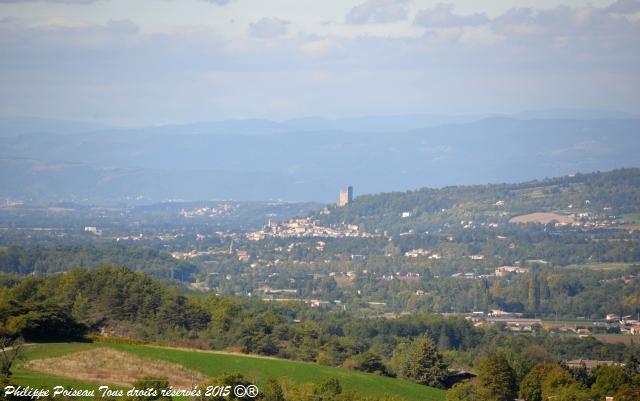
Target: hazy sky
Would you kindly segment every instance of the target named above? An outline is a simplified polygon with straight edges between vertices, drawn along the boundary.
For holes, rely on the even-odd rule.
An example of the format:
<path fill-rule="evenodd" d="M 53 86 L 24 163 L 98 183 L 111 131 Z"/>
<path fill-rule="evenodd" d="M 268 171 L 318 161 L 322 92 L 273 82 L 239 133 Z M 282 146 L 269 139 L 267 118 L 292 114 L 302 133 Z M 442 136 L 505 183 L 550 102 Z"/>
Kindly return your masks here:
<path fill-rule="evenodd" d="M 342 117 L 364 115 L 422 113 L 450 114 L 504 112 L 564 107 L 606 109 L 640 113 L 640 0 L 594 1 L 531 0 L 487 1 L 471 0 L 448 2 L 417 0 L 0 0 L 0 115 L 38 116 L 133 125 L 256 117 L 279 119 L 304 116 Z"/>

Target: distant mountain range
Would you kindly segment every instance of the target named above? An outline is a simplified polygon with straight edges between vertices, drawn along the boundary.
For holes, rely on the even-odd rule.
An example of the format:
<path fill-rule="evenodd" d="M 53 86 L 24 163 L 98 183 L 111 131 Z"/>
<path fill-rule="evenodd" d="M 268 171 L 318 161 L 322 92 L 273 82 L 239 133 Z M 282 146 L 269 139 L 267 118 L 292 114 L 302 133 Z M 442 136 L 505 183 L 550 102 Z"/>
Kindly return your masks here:
<path fill-rule="evenodd" d="M 0 197 L 37 203 L 67 201 L 107 204 L 122 202 L 153 202 L 171 199 L 200 200 L 211 199 L 316 201 L 333 202 L 341 186 L 354 185 L 356 194 L 493 182 L 516 182 L 571 173 L 640 166 L 640 120 L 626 114 L 567 110 L 531 113 L 512 117 L 453 117 L 448 122 L 442 117 L 414 116 L 334 120 L 304 119 L 278 123 L 266 120 L 246 120 L 124 129 L 91 126 L 88 132 L 62 131 L 63 124 L 33 132 L 20 131 L 17 136 L 5 130 L 9 126 L 0 120 Z M 559 113 L 581 118 L 545 118 Z"/>
<path fill-rule="evenodd" d="M 279 122 L 263 119 L 248 119 L 190 123 L 186 124 L 169 124 L 158 126 L 148 126 L 129 128 L 97 123 L 30 117 L 0 117 L 0 137 L 13 137 L 26 134 L 54 133 L 63 135 L 96 132 L 130 134 L 156 134 L 160 133 L 177 134 L 196 134 L 233 133 L 254 134 L 299 131 L 325 131 L 329 130 L 353 132 L 400 132 L 449 124 L 471 122 L 493 117 L 499 117 L 519 119 L 562 119 L 585 120 L 608 119 L 638 119 L 640 115 L 616 111 L 562 108 L 564 109 L 555 109 L 526 111 L 509 115 L 497 114 L 446 115 L 426 114 L 379 116 L 369 116 L 333 119 L 318 117 L 311 117 L 292 119 Z"/>

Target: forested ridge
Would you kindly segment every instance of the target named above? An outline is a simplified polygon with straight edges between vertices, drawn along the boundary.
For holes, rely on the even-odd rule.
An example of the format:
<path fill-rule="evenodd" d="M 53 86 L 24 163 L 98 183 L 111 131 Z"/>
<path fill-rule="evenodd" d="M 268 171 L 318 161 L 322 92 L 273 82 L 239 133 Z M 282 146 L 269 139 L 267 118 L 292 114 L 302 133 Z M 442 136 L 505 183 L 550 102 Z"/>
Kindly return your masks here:
<path fill-rule="evenodd" d="M 629 168 L 603 172 L 583 174 L 578 173 L 568 176 L 538 180 L 515 184 L 493 184 L 466 186 L 454 186 L 437 189 L 427 188 L 404 192 L 396 192 L 357 196 L 354 202 L 342 208 L 332 207 L 329 213 L 313 215 L 325 223 L 330 224 L 345 222 L 360 225 L 366 231 L 384 230 L 390 233 L 397 233 L 410 230 L 420 231 L 429 230 L 447 223 L 455 223 L 463 219 L 476 221 L 477 223 L 490 222 L 504 223 L 514 215 L 546 211 L 566 210 L 569 205 L 579 210 L 588 210 L 602 213 L 605 209 L 620 214 L 640 211 L 640 169 Z M 409 218 L 398 218 L 404 212 L 412 214 Z"/>

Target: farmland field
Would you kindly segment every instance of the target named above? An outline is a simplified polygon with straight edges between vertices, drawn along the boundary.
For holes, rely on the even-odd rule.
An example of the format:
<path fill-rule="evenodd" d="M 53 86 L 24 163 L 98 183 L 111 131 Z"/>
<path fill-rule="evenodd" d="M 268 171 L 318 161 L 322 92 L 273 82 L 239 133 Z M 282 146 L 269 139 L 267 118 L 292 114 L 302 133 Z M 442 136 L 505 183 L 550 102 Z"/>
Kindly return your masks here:
<path fill-rule="evenodd" d="M 602 335 L 595 335 L 594 337 L 598 340 L 604 343 L 615 344 L 619 344 L 632 345 L 637 344 L 640 340 L 636 337 L 628 335 L 614 334 L 604 334 Z"/>
<path fill-rule="evenodd" d="M 296 385 L 307 383 L 316 383 L 326 378 L 333 377 L 338 379 L 345 390 L 351 390 L 364 395 L 373 396 L 392 395 L 407 400 L 445 400 L 445 391 L 420 385 L 403 380 L 374 375 L 346 369 L 322 366 L 316 364 L 245 355 L 138 345 L 76 343 L 36 344 L 25 348 L 25 361 L 15 368 L 13 378 L 18 384 L 39 387 L 61 384 L 81 388 L 96 388 L 98 381 L 91 377 L 83 376 L 83 381 L 74 377 L 73 372 L 65 371 L 65 367 L 80 367 L 86 358 L 82 354 L 92 350 L 95 355 L 110 353 L 129 354 L 132 361 L 152 360 L 160 369 L 180 364 L 184 369 L 182 376 L 191 370 L 201 377 L 214 377 L 224 373 L 239 372 L 260 387 L 268 378 L 286 378 Z M 46 369 L 37 360 L 65 357 L 66 364 L 56 364 L 56 370 Z M 117 371 L 111 371 L 102 384 L 125 384 Z M 129 375 L 131 371 L 123 368 L 123 375 Z M 33 369 L 42 369 L 46 372 L 40 372 Z"/>
<path fill-rule="evenodd" d="M 633 263 L 588 263 L 584 264 L 573 264 L 565 266 L 563 268 L 580 269 L 605 270 L 622 270 L 630 267 L 634 265 Z"/>
<path fill-rule="evenodd" d="M 555 221 L 559 223 L 568 224 L 575 222 L 575 219 L 568 216 L 556 213 L 542 212 L 537 212 L 524 215 L 516 216 L 510 219 L 509 222 L 514 223 L 519 223 L 523 224 L 530 223 L 547 224 L 551 222 Z"/>
<path fill-rule="evenodd" d="M 640 224 L 640 213 L 629 213 L 627 214 L 623 214 L 622 216 L 622 220 L 632 224 Z"/>

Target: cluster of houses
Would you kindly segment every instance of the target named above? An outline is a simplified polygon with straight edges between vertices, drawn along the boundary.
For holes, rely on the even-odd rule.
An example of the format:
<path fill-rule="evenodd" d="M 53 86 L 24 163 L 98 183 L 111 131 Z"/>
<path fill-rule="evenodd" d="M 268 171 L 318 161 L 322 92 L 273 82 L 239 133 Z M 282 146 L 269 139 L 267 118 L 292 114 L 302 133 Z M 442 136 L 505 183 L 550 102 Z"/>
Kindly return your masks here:
<path fill-rule="evenodd" d="M 182 209 L 179 213 L 180 216 L 186 218 L 211 217 L 211 218 L 229 214 L 230 212 L 239 206 L 235 204 L 225 204 L 227 203 L 219 205 L 218 207 L 201 207 L 189 210 Z"/>
<path fill-rule="evenodd" d="M 440 259 L 442 258 L 439 254 L 429 250 L 423 248 L 419 248 L 417 249 L 413 249 L 406 252 L 405 252 L 404 256 L 407 257 L 415 258 L 422 257 L 426 257 L 429 259 Z"/>
<path fill-rule="evenodd" d="M 513 332 L 531 332 L 543 329 L 560 333 L 565 333 L 576 334 L 580 337 L 587 337 L 594 334 L 606 332 L 610 329 L 618 328 L 620 333 L 626 335 L 640 335 L 640 320 L 634 319 L 630 316 L 619 316 L 615 314 L 607 314 L 605 320 L 597 321 L 589 321 L 570 323 L 563 323 L 559 324 L 551 321 L 545 321 L 535 318 L 523 318 L 522 314 L 509 312 L 497 309 L 493 309 L 488 313 L 478 311 L 464 314 L 466 319 L 472 321 L 476 327 L 491 324 L 502 324 L 505 330 Z"/>
<path fill-rule="evenodd" d="M 614 314 L 606 314 L 606 322 L 616 325 L 619 329 L 621 334 L 636 335 L 640 335 L 640 319 L 636 318 L 635 320 L 632 315 L 621 316 Z"/>
<path fill-rule="evenodd" d="M 512 274 L 523 274 L 529 272 L 529 268 L 517 266 L 502 266 L 495 268 L 494 273 L 490 274 L 483 274 L 479 275 L 473 272 L 457 272 L 452 274 L 451 277 L 455 278 L 470 279 L 479 279 L 497 277 L 504 277 L 508 276 Z"/>
<path fill-rule="evenodd" d="M 344 224 L 330 227 L 321 225 L 319 221 L 308 218 L 299 218 L 280 223 L 272 223 L 271 221 L 260 230 L 246 234 L 246 238 L 250 240 L 257 241 L 268 237 L 283 238 L 303 238 L 308 237 L 331 238 L 360 237 L 371 237 L 372 235 L 366 232 L 359 230 L 357 225 Z"/>

